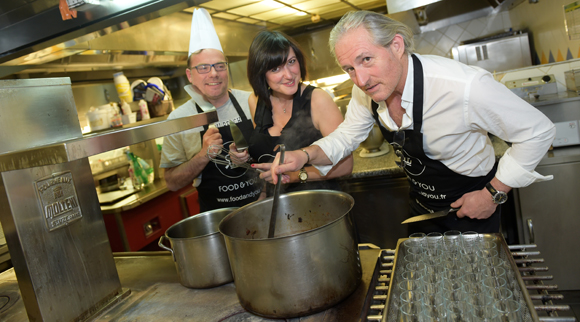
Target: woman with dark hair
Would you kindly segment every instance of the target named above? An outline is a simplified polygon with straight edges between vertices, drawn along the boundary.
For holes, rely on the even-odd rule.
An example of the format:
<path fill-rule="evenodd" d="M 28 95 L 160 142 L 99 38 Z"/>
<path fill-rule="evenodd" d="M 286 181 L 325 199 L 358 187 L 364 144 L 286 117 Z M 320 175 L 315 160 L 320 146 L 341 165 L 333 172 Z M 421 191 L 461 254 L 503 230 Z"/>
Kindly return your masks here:
<path fill-rule="evenodd" d="M 309 145 L 334 131 L 343 120 L 342 114 L 329 94 L 323 90 L 301 83 L 306 77 L 305 58 L 298 44 L 292 39 L 277 31 L 261 31 L 253 40 L 249 52 L 247 74 L 254 93 L 249 97 L 249 104 L 255 128 L 250 139 L 249 152 L 238 153 L 233 146 L 233 153 L 239 158 L 246 160 L 251 156 L 254 161 L 253 168 L 264 170 L 260 177 L 271 183 L 270 164 L 275 156 L 274 148 L 279 144 L 284 144 L 287 150 L 295 150 Z M 329 179 L 351 174 L 353 162 L 351 155 L 336 165 L 326 176 L 322 176 L 318 170 L 312 166 L 307 165 L 298 171 L 287 173 L 282 177 L 285 192 L 314 189 L 340 189 L 338 182 Z"/>

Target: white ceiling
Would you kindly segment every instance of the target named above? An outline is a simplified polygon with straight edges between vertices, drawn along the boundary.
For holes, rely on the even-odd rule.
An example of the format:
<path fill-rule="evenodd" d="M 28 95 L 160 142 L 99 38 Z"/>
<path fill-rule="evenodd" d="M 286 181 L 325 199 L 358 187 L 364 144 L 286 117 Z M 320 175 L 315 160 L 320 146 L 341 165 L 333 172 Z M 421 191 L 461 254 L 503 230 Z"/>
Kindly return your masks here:
<path fill-rule="evenodd" d="M 386 11 L 386 0 L 260 0 L 214 0 L 203 3 L 199 6 L 208 10 L 212 17 L 252 24 L 262 25 L 272 30 L 286 31 L 319 24 L 325 24 L 325 22 L 335 22 L 342 16 L 349 11 L 361 10 Z M 195 7 L 191 7 L 185 11 L 192 12 Z M 318 14 L 320 21 L 315 22 Z"/>

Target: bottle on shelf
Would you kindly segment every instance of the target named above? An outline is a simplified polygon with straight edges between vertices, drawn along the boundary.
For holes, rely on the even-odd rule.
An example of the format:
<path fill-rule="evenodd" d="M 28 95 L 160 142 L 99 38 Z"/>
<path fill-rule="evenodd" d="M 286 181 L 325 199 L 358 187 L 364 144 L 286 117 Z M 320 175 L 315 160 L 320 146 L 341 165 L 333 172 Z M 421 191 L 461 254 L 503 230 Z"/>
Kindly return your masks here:
<path fill-rule="evenodd" d="M 127 78 L 123 73 L 124 72 L 119 72 L 114 74 L 114 81 L 117 92 L 120 99 L 125 102 L 129 103 L 133 101 L 133 96 L 131 91 L 130 84 Z"/>

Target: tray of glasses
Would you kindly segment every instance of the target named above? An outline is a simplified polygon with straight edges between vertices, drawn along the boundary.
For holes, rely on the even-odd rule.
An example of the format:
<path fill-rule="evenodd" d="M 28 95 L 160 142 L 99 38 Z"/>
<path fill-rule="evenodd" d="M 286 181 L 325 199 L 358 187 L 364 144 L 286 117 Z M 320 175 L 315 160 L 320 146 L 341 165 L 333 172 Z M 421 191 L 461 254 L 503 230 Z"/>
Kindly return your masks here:
<path fill-rule="evenodd" d="M 444 234 L 436 233 L 425 234 L 419 233 L 398 241 L 394 261 L 393 271 L 382 321 L 539 321 L 538 317 L 515 262 L 504 239 L 501 234 L 479 234 L 472 232 L 449 231 Z"/>

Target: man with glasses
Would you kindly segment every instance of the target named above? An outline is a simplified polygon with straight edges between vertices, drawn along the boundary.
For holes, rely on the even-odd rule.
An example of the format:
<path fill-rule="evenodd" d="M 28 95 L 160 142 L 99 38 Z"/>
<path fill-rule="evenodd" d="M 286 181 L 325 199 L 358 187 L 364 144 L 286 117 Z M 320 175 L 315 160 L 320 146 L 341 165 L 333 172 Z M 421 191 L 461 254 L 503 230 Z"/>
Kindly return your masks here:
<path fill-rule="evenodd" d="M 196 9 L 193 14 L 190 53 L 186 74 L 190 83 L 185 88 L 191 99 L 171 113 L 167 119 L 184 117 L 206 112 L 216 109 L 219 121 L 212 126 L 201 127 L 164 137 L 160 167 L 165 168 L 164 176 L 168 189 L 175 191 L 191 183 L 197 188 L 201 212 L 228 207 L 239 207 L 258 199 L 261 191 L 261 185 L 256 171 L 215 162 L 227 160 L 229 147 L 233 140 L 229 127 L 229 122 L 235 122 L 246 137 L 251 135 L 253 128 L 248 101 L 251 92 L 228 89 L 228 64 L 210 17 L 205 9 Z M 224 147 L 218 150 L 213 146 Z"/>
<path fill-rule="evenodd" d="M 272 165 L 272 174 L 300 169 L 306 163 L 318 165 L 321 173 L 351 153 L 366 138 L 374 123 L 378 123 L 386 139 L 391 142 L 410 183 L 410 196 L 411 216 L 446 209 L 450 207 L 460 208 L 455 214 L 422 222 L 409 227 L 410 231 L 441 232 L 452 229 L 485 233 L 499 232 L 500 220 L 500 205 L 506 201 L 507 193 L 513 188 L 524 187 L 534 182 L 550 180 L 552 176 L 543 176 L 533 171 L 550 146 L 555 136 L 555 127 L 546 116 L 511 92 L 507 87 L 495 81 L 489 72 L 438 56 L 413 54 L 413 33 L 407 26 L 378 13 L 359 11 L 346 14 L 330 33 L 330 47 L 338 63 L 355 84 L 344 122 L 330 135 L 301 150 L 286 152 L 284 165 L 278 165 L 278 158 Z M 489 133 L 513 144 L 497 164 Z"/>

